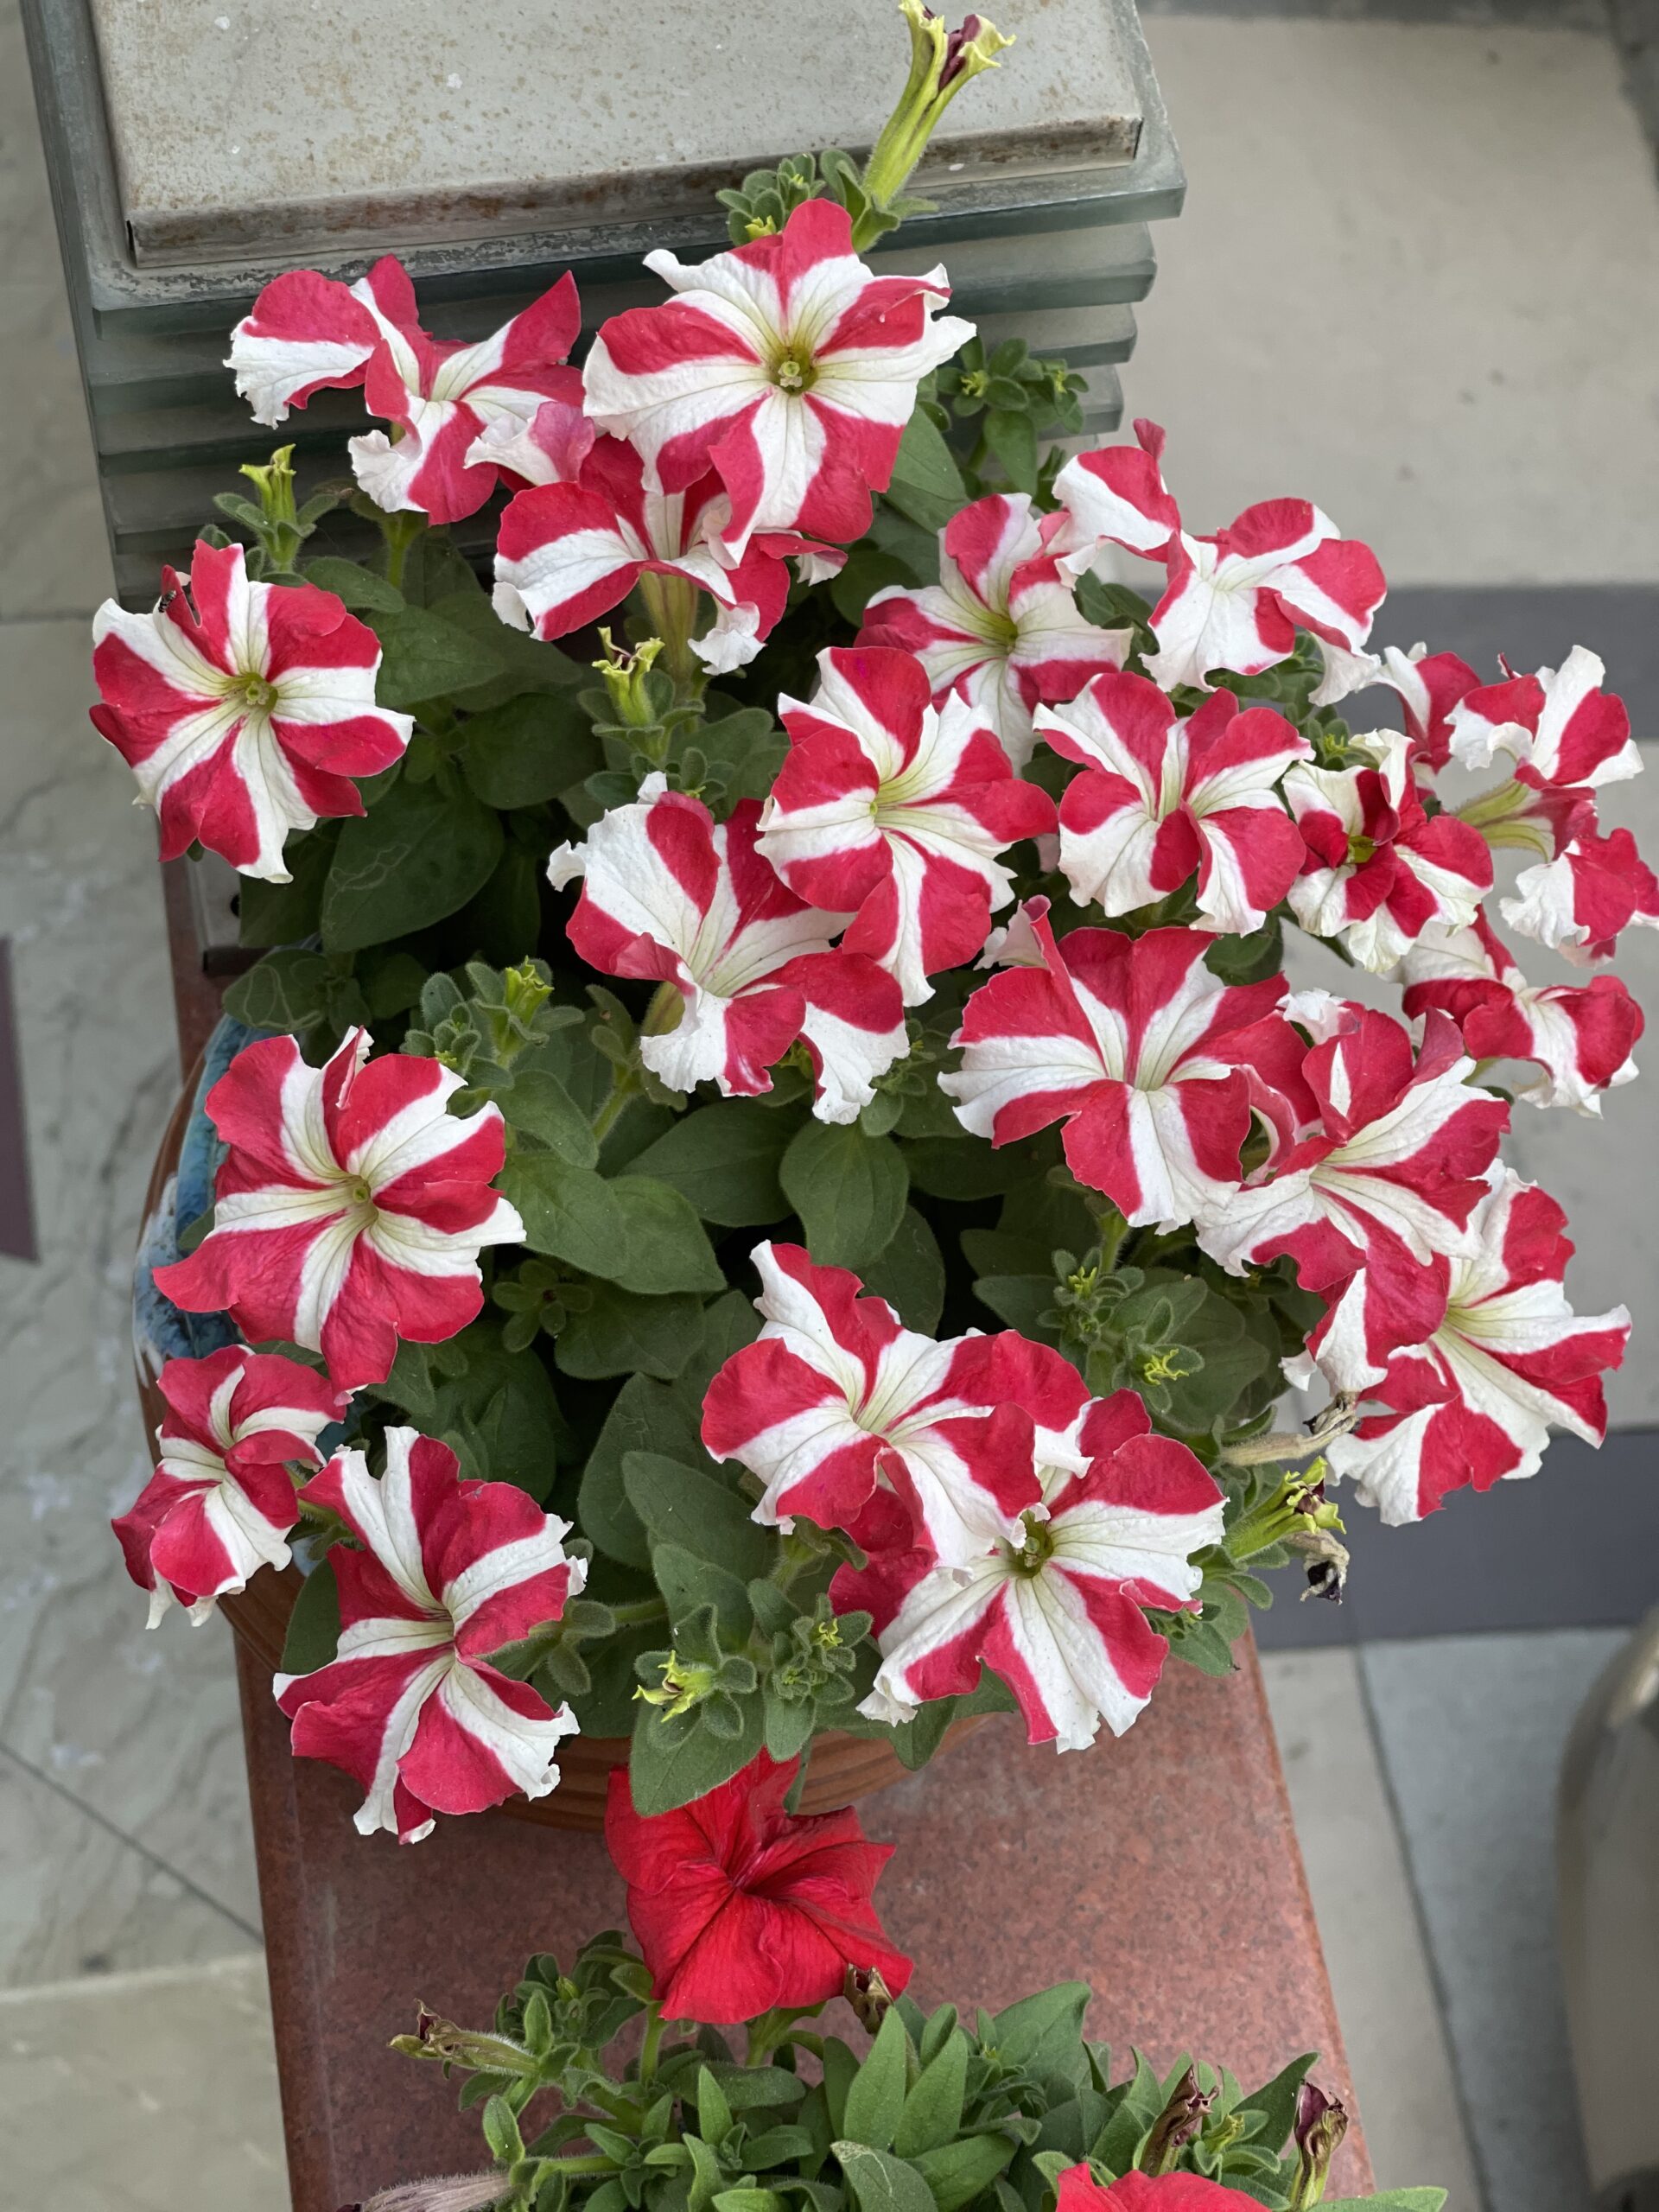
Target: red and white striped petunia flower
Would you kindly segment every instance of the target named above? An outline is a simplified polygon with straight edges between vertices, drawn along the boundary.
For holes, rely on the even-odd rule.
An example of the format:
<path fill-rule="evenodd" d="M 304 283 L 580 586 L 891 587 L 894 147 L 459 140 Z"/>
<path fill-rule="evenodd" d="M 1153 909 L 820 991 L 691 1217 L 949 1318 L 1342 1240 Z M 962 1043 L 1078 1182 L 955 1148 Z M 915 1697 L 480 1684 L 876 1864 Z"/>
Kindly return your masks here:
<path fill-rule="evenodd" d="M 842 544 L 861 537 L 871 521 L 871 493 L 886 490 L 920 381 L 972 335 L 972 325 L 937 313 L 950 297 L 943 269 L 921 276 L 876 276 L 853 253 L 850 215 L 836 203 L 816 199 L 796 208 L 782 232 L 687 266 L 664 249 L 647 254 L 645 264 L 679 296 L 659 307 L 629 310 L 601 327 L 585 364 L 586 407 L 601 428 L 637 446 L 670 491 L 684 490 L 713 467 L 730 497 L 727 543 L 740 553 L 754 531 L 797 530 Z"/>
<path fill-rule="evenodd" d="M 1532 1060 L 1543 1071 L 1540 1077 L 1513 1089 L 1515 1096 L 1540 1107 L 1568 1106 L 1582 1115 L 1599 1116 L 1601 1092 L 1634 1080 L 1637 1071 L 1631 1053 L 1645 1027 L 1641 1008 L 1623 982 L 1604 975 L 1584 985 L 1531 986 L 1482 912 L 1466 929 L 1432 924 L 1408 952 L 1402 967 L 1404 1013 L 1412 1019 L 1435 1007 L 1458 1022 L 1467 1052 L 1477 1060 Z"/>
<path fill-rule="evenodd" d="M 555 483 L 518 493 L 503 514 L 496 550 L 493 607 L 503 620 L 548 640 L 593 622 L 621 601 L 644 573 L 682 578 L 714 599 L 718 612 L 714 632 L 694 641 L 694 651 L 721 673 L 752 658 L 784 609 L 791 581 L 783 555 L 805 544 L 783 534 L 764 534 L 735 562 L 718 537 L 729 509 L 723 488 L 712 472 L 683 492 L 662 492 L 637 450 L 608 436 L 600 441 L 582 467 L 579 481 Z"/>
<path fill-rule="evenodd" d="M 1135 941 L 1112 929 L 1077 929 L 1057 943 L 1041 900 L 1026 906 L 1043 963 L 1007 966 L 969 998 L 955 1041 L 964 1048 L 960 1071 L 938 1078 L 965 1128 L 1000 1147 L 1062 1121 L 1065 1156 L 1077 1178 L 1110 1198 L 1131 1224 L 1171 1229 L 1224 1208 L 1239 1184 L 1241 1148 L 1250 1128 L 1253 1101 L 1287 1058 L 1300 1068 L 1301 1043 L 1275 1012 L 1285 993 L 1283 978 L 1227 988 L 1203 963 L 1214 935 L 1186 928 L 1154 929 Z"/>
<path fill-rule="evenodd" d="M 820 684 L 810 704 L 783 697 L 779 711 L 792 743 L 761 813 L 760 849 L 796 893 L 826 912 L 853 914 L 842 945 L 871 958 L 896 976 L 907 1006 L 930 998 L 929 975 L 975 958 L 986 943 L 993 912 L 1012 901 L 1014 880 L 998 856 L 1016 841 L 1054 830 L 1054 803 L 1036 786 L 1019 780 L 999 740 L 973 706 L 954 694 L 935 709 L 927 673 L 912 656 L 888 647 L 830 648 L 819 655 Z"/>
<path fill-rule="evenodd" d="M 939 584 L 916 589 L 891 587 L 876 593 L 867 605 L 858 644 L 908 650 L 926 670 L 937 703 L 953 690 L 973 704 L 998 735 L 1015 767 L 1023 769 L 1033 749 L 1033 709 L 1075 697 L 1091 676 L 1122 666 L 1133 640 L 1133 630 L 1104 630 L 1086 621 L 1076 607 L 1073 582 L 1044 550 L 1042 519 L 1025 493 L 988 495 L 960 511 L 939 535 Z"/>
<path fill-rule="evenodd" d="M 516 415 L 503 415 L 486 423 L 467 455 L 470 464 L 494 467 L 511 488 L 575 483 L 596 442 L 597 429 L 579 405 L 563 400 L 548 398 L 528 421 Z"/>
<path fill-rule="evenodd" d="M 335 1384 L 348 1389 L 386 1377 L 400 1338 L 427 1344 L 449 1338 L 476 1317 L 483 1303 L 477 1253 L 485 1244 L 522 1241 L 523 1225 L 515 1210 L 490 1186 L 504 1161 L 503 1118 L 493 1103 L 462 1119 L 447 1111 L 462 1078 L 436 1059 L 393 1052 L 369 1061 L 370 1035 L 353 1030 L 321 1070 L 307 1065 L 292 1036 L 259 1039 L 239 1052 L 207 1097 L 207 1112 L 229 1150 L 218 1174 L 213 1229 L 188 1258 L 155 1271 L 158 1288 L 186 1312 L 226 1312 L 250 1341 L 285 1340 L 322 1353 Z"/>
<path fill-rule="evenodd" d="M 1618 936 L 1628 926 L 1659 927 L 1659 879 L 1640 856 L 1630 830 L 1619 827 L 1603 836 L 1596 830 L 1593 809 L 1586 805 L 1574 818 L 1554 856 L 1520 871 L 1512 894 L 1499 899 L 1499 912 L 1518 933 L 1560 952 L 1570 963 L 1581 966 L 1613 955 Z"/>
<path fill-rule="evenodd" d="M 1107 447 L 1075 456 L 1060 469 L 1054 486 L 1069 518 L 1052 539 L 1051 550 L 1077 568 L 1090 567 L 1103 543 L 1110 542 L 1166 565 L 1167 585 L 1150 619 L 1160 650 L 1146 663 L 1149 673 L 1165 690 L 1189 684 L 1205 690 L 1211 671 L 1254 675 L 1291 656 L 1299 625 L 1326 646 L 1327 676 L 1313 702 L 1328 703 L 1369 679 L 1371 663 L 1361 653 L 1387 584 L 1369 546 L 1339 538 L 1336 525 L 1309 501 L 1285 498 L 1253 505 L 1212 537 L 1188 533 L 1160 472 L 1165 434 L 1158 425 L 1140 420 L 1134 426 L 1138 448 Z"/>
<path fill-rule="evenodd" d="M 1312 758 L 1311 747 L 1286 719 L 1268 707 L 1243 708 L 1231 691 L 1217 690 L 1184 721 L 1156 684 L 1133 673 L 1100 675 L 1067 706 L 1038 710 L 1035 725 L 1050 747 L 1085 771 L 1067 784 L 1059 809 L 1059 864 L 1078 903 L 1098 903 L 1108 916 L 1122 915 L 1168 895 L 1198 873 L 1197 908 L 1205 922 L 1218 931 L 1244 933 L 1258 928 L 1290 887 L 1305 858 L 1304 844 L 1277 791 L 1291 764 Z"/>
<path fill-rule="evenodd" d="M 167 1408 L 158 1435 L 159 1456 L 154 1475 L 130 1509 L 112 1522 L 131 1580 L 150 1594 L 149 1626 L 155 1627 L 175 1599 L 199 1623 L 213 1613 L 218 1597 L 239 1592 L 260 1566 L 285 1567 L 290 1556 L 287 1536 L 299 1516 L 290 1465 L 320 1467 L 317 1438 L 345 1410 L 346 1395 L 315 1371 L 285 1357 L 231 1346 L 199 1358 L 173 1358 L 162 1368 L 156 1385 Z"/>
<path fill-rule="evenodd" d="M 361 1451 L 342 1449 L 306 1488 L 304 1501 L 337 1515 L 363 1549 L 335 1545 L 327 1554 L 339 1591 L 341 1633 L 334 1658 L 311 1674 L 276 1676 L 276 1702 L 291 1720 L 294 1754 L 323 1760 L 349 1773 L 367 1793 L 353 1820 L 363 1835 L 385 1830 L 411 1844 L 430 1834 L 436 1815 L 480 1812 L 518 1794 L 538 1799 L 558 1784 L 557 1744 L 578 1726 L 568 1707 L 551 1709 L 536 1689 L 490 1665 L 490 1656 L 557 1619 L 586 1579 L 586 1562 L 566 1556 L 562 1542 L 570 1525 L 544 1512 L 511 1483 L 461 1480 L 456 1456 L 445 1444 L 404 1427 L 385 1432 L 385 1472 L 377 1480 Z"/>
<path fill-rule="evenodd" d="M 705 1394 L 702 1440 L 717 1462 L 734 1458 L 766 1484 L 753 1518 L 787 1529 L 797 1516 L 825 1528 L 849 1528 L 881 1482 L 906 1510 L 914 1540 L 950 1567 L 968 1567 L 994 1542 L 1015 1540 L 1027 1511 L 1042 1513 L 1037 1461 L 1082 1466 L 1071 1434 L 1088 1397 L 1079 1376 L 1058 1353 L 1007 1332 L 938 1342 L 905 1329 L 891 1308 L 845 1269 L 816 1264 L 801 1247 L 762 1243 L 752 1255 L 761 1281 L 761 1336 L 727 1360 Z"/>
<path fill-rule="evenodd" d="M 1552 1198 L 1510 1173 L 1499 1173 L 1471 1217 L 1472 1251 L 1435 1265 L 1445 1283 L 1446 1313 L 1430 1338 L 1390 1361 L 1385 1376 L 1367 1395 L 1389 1410 L 1368 1415 L 1326 1449 L 1333 1472 L 1354 1480 L 1357 1497 L 1394 1526 L 1420 1520 L 1465 1484 L 1482 1492 L 1498 1480 L 1535 1474 L 1554 1426 L 1599 1446 L 1608 1422 L 1601 1376 L 1623 1363 L 1630 1320 L 1623 1306 L 1594 1318 L 1576 1316 L 1567 1301 L 1562 1278 L 1573 1246 L 1561 1233 L 1567 1218 Z"/>
<path fill-rule="evenodd" d="M 1014 1691 L 1033 1744 L 1053 1742 L 1061 1752 L 1091 1745 L 1102 1719 L 1120 1736 L 1144 1708 L 1160 1674 L 1168 1643 L 1148 1623 L 1143 1607 L 1178 1611 L 1192 1605 L 1203 1580 L 1194 1555 L 1222 1541 L 1224 1504 L 1216 1483 L 1185 1445 L 1154 1433 L 1141 1398 L 1127 1389 L 1092 1404 L 1079 1426 L 1083 1471 L 1044 1467 L 1039 1477 L 1047 1518 L 1027 1516 L 1019 1529 L 964 1568 L 951 1569 L 905 1541 L 902 1521 L 879 1495 L 852 1533 L 870 1557 L 864 1570 L 838 1569 L 830 1592 L 837 1611 L 867 1610 L 872 1614 L 882 1662 L 861 1713 L 893 1726 L 910 1720 L 926 1700 L 973 1691 L 984 1663 Z"/>
<path fill-rule="evenodd" d="M 801 1038 L 814 1062 L 816 1116 L 827 1122 L 850 1123 L 873 1096 L 874 1080 L 909 1049 L 903 1006 L 895 981 L 871 960 L 832 945 L 842 919 L 807 906 L 791 891 L 756 849 L 757 801 L 741 801 L 728 822 L 717 825 L 700 799 L 669 791 L 661 774 L 644 781 L 639 803 L 610 810 L 593 827 L 582 848 L 561 847 L 550 859 L 550 879 L 558 887 L 579 876 L 583 887 L 567 931 L 573 948 L 590 965 L 613 975 L 657 979 L 680 992 L 684 1007 L 673 1028 L 640 1037 L 644 1062 L 668 1086 L 684 1092 L 712 1079 L 725 1096 L 751 1096 L 772 1089 L 771 1067 Z"/>
<path fill-rule="evenodd" d="M 324 386 L 362 386 L 368 413 L 397 426 L 396 440 L 378 430 L 349 442 L 357 482 L 383 510 L 425 512 L 438 524 L 455 522 L 478 511 L 496 489 L 502 464 L 483 438 L 509 422 L 530 429 L 545 400 L 581 405 L 581 372 L 563 365 L 581 327 L 575 281 L 568 275 L 488 339 L 474 345 L 434 340 L 422 328 L 413 285 L 399 261 L 386 256 L 350 287 L 312 271 L 289 272 L 267 286 L 232 334 L 229 365 L 257 421 L 275 425 Z"/>
<path fill-rule="evenodd" d="M 1601 690 L 1605 668 L 1599 657 L 1582 646 L 1574 646 L 1559 671 L 1548 668 L 1465 691 L 1451 711 L 1449 742 L 1452 755 L 1465 768 L 1488 766 L 1500 750 L 1513 756 L 1517 777 L 1533 785 L 1591 789 L 1640 774 L 1643 766 L 1623 699 Z"/>
<path fill-rule="evenodd" d="M 1425 1016 L 1422 1047 L 1414 1056 L 1408 1029 L 1389 1015 L 1320 995 L 1323 1014 L 1302 1069 L 1319 1114 L 1318 1133 L 1279 1144 L 1257 1177 L 1206 1211 L 1199 1224 L 1198 1244 L 1231 1274 L 1290 1255 L 1303 1288 L 1332 1294 L 1332 1304 L 1307 1347 L 1334 1389 L 1352 1392 L 1378 1380 L 1395 1351 L 1427 1340 L 1444 1314 L 1444 1284 L 1434 1262 L 1471 1249 L 1475 1235 L 1469 1224 L 1509 1117 L 1506 1103 L 1467 1083 L 1474 1064 L 1464 1054 L 1455 1023 L 1433 1009 Z M 1304 1007 L 1294 999 L 1286 1010 L 1299 1020 Z"/>
<path fill-rule="evenodd" d="M 1471 924 L 1493 881 L 1491 853 L 1478 831 L 1450 813 L 1427 814 L 1410 772 L 1410 740 L 1402 734 L 1382 732 L 1357 743 L 1371 752 L 1376 764 L 1334 770 L 1298 762 L 1285 777 L 1283 790 L 1306 849 L 1303 871 L 1288 889 L 1289 902 L 1300 925 L 1312 935 L 1337 939 L 1359 965 L 1377 973 L 1391 969 L 1432 921 L 1461 927 Z"/>
<path fill-rule="evenodd" d="M 1452 716 L 1463 697 L 1480 686 L 1478 674 L 1457 655 L 1446 652 L 1430 656 L 1421 642 L 1406 652 L 1392 646 L 1383 648 L 1376 680 L 1396 693 L 1404 708 L 1413 771 L 1419 783 L 1429 783 L 1451 759 Z"/>
<path fill-rule="evenodd" d="M 308 830 L 322 817 L 362 815 L 365 805 L 353 779 L 379 773 L 403 755 L 413 730 L 412 718 L 375 705 L 379 641 L 334 594 L 310 585 L 279 587 L 249 580 L 240 544 L 219 549 L 197 542 L 188 580 L 164 568 L 162 596 L 149 613 L 131 613 L 108 600 L 95 615 L 93 669 L 102 702 L 90 710 L 92 723 L 133 768 L 142 800 L 159 815 L 162 857 L 176 858 L 197 841 L 246 875 L 286 883 L 283 847 L 290 830 Z"/>

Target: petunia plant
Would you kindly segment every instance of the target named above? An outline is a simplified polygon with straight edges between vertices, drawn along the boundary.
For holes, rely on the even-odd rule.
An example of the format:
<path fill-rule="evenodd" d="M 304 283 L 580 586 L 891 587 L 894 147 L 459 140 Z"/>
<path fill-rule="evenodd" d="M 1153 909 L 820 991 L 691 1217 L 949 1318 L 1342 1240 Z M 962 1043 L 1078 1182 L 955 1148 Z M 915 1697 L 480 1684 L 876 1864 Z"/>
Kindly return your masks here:
<path fill-rule="evenodd" d="M 548 1954 L 533 1958 L 487 2028 L 468 2029 L 426 2009 L 392 2048 L 461 2078 L 461 2104 L 479 2107 L 491 2164 L 475 2173 L 396 2185 L 355 2212 L 551 2212 L 565 2206 L 601 2212 L 772 2212 L 796 2202 L 825 2212 L 1301 2212 L 1320 2203 L 1330 2212 L 1439 2212 L 1446 2192 L 1431 2187 L 1336 2200 L 1325 2193 L 1349 2123 L 1342 2103 L 1311 2079 L 1315 2054 L 1297 2056 L 1258 2089 L 1185 2055 L 1161 2074 L 1137 2050 L 1125 2072 L 1084 2031 L 1090 1987 L 1070 1980 L 969 2021 L 950 2004 L 926 2012 L 906 1993 L 912 1964 L 883 1932 L 870 1895 L 887 1850 L 864 1841 L 854 1812 L 793 1819 L 781 1808 L 790 1774 L 763 1758 L 751 1788 L 741 1777 L 684 1812 L 642 1820 L 626 1807 L 626 1777 L 615 1777 L 610 1830 L 638 1954 L 613 1930 L 590 1940 L 567 1968 Z"/>
<path fill-rule="evenodd" d="M 322 389 L 360 391 L 371 427 L 350 445 L 354 480 L 298 491 L 288 448 L 254 466 L 151 612 L 99 614 L 95 724 L 132 765 L 168 856 L 210 850 L 236 868 L 244 946 L 195 1135 L 218 1149 L 214 1203 L 154 1268 L 156 1290 L 223 1334 L 163 1366 L 159 1471 L 118 1529 L 136 1581 L 199 1617 L 264 1570 L 304 1569 L 277 1692 L 298 1751 L 344 1767 L 364 1792 L 359 1826 L 415 1840 L 436 1819 L 553 1791 L 572 1732 L 614 1742 L 628 1817 L 761 1821 L 777 1776 L 836 1731 L 925 1762 L 957 1718 L 1016 1708 L 1030 1740 L 1074 1751 L 1135 1722 L 1171 1655 L 1220 1674 L 1278 1568 L 1341 1594 L 1340 1483 L 1395 1524 L 1537 1467 L 1552 1427 L 1599 1442 L 1628 1317 L 1573 1313 L 1561 1211 L 1501 1158 L 1512 1110 L 1599 1109 L 1632 1075 L 1642 1014 L 1604 963 L 1626 926 L 1659 924 L 1659 886 L 1598 797 L 1642 764 L 1592 653 L 1528 673 L 1370 645 L 1386 585 L 1376 556 L 1303 498 L 1270 498 L 1205 534 L 1166 482 L 1162 431 L 1089 445 L 1065 365 L 975 340 L 942 269 L 898 274 L 869 252 L 912 207 L 906 182 L 942 109 L 1006 42 L 907 1 L 912 76 L 872 156 L 797 156 L 725 191 L 734 243 L 697 264 L 650 254 L 666 295 L 582 334 L 569 277 L 476 345 L 429 337 L 403 270 L 277 277 L 232 335 L 229 365 L 257 422 L 277 425 Z M 1304 1427 L 1274 1426 L 1288 1382 L 1318 1394 Z"/>

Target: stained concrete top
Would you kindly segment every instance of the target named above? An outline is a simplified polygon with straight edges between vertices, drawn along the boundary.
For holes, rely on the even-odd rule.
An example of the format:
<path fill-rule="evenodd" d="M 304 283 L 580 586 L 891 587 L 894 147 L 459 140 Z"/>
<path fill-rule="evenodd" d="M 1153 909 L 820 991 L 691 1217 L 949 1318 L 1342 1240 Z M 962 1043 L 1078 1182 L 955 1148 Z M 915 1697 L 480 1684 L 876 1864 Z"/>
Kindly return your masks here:
<path fill-rule="evenodd" d="M 909 42 L 893 0 L 835 0 L 826 8 L 786 0 L 90 0 L 128 237 L 139 262 L 180 262 L 260 250 L 454 235 L 501 236 L 562 222 L 582 229 L 706 207 L 709 190 L 791 150 L 868 147 L 903 82 Z M 994 18 L 1017 47 L 953 103 L 918 181 L 938 203 L 990 178 L 1081 172 L 1133 159 L 1142 118 L 1131 64 L 1135 16 L 1128 0 L 1000 0 Z"/>

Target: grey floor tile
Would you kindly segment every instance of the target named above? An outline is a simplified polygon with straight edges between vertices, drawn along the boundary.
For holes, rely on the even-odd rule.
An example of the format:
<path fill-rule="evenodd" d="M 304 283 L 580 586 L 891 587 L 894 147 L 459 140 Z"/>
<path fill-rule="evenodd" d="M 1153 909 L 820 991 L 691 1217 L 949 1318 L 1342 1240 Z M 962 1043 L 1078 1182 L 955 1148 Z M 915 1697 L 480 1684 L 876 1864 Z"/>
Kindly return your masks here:
<path fill-rule="evenodd" d="M 0 634 L 0 931 L 12 939 L 29 1148 L 41 1246 L 39 1264 L 0 1257 L 0 1400 L 8 1415 L 0 1443 L 0 1740 L 252 1925 L 257 1916 L 228 1638 L 219 1626 L 194 1632 L 180 1616 L 146 1633 L 143 1598 L 127 1581 L 107 1525 L 148 1478 L 131 1371 L 129 1279 L 145 1181 L 179 1079 L 151 822 L 131 806 L 127 772 L 86 723 L 86 640 L 73 623 L 10 623 Z"/>
<path fill-rule="evenodd" d="M 0 1986 L 11 1987 L 185 1961 L 203 1961 L 249 1947 L 251 1932 L 172 1872 L 76 1804 L 64 1791 L 0 1750 Z"/>
<path fill-rule="evenodd" d="M 263 1957 L 256 1954 L 192 1968 L 139 1972 L 0 1996 L 0 2133 L 6 2144 L 5 2202 L 47 2205 L 62 2212 L 281 2212 L 288 2201 Z"/>
<path fill-rule="evenodd" d="M 1147 37 L 1190 178 L 1184 213 L 1159 233 L 1160 272 L 1124 380 L 1127 415 L 1150 414 L 1169 429 L 1172 480 L 1196 527 L 1213 528 L 1251 500 L 1289 493 L 1314 499 L 1349 533 L 1370 541 L 1395 583 L 1652 581 L 1659 572 L 1659 416 L 1652 407 L 1652 363 L 1659 346 L 1659 210 L 1649 151 L 1607 39 L 1567 29 L 1492 25 L 1250 20 L 1179 15 L 1150 19 Z"/>
<path fill-rule="evenodd" d="M 1620 1638 L 1611 1632 L 1563 1630 L 1527 1636 L 1450 1637 L 1363 1649 L 1360 1663 L 1445 2005 L 1478 2168 L 1494 2212 L 1580 2212 L 1588 2198 L 1569 2065 L 1554 1933 L 1553 1868 L 1554 1788 L 1562 1746 L 1574 1712 Z"/>
<path fill-rule="evenodd" d="M 1447 2043 L 1402 1846 L 1371 1731 L 1355 1653 L 1336 1651 L 1268 1655 L 1262 1667 L 1300 1847 L 1373 2166 L 1381 2190 L 1437 2183 L 1448 2190 L 1448 2212 L 1482 2212 L 1483 2206 Z"/>

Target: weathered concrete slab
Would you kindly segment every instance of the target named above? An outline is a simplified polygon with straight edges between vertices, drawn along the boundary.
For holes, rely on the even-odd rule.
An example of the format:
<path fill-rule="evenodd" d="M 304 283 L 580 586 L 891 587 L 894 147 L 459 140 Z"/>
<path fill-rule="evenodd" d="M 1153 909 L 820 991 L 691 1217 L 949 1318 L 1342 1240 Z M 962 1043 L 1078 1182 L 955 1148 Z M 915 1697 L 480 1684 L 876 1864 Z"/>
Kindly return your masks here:
<path fill-rule="evenodd" d="M 832 10 L 802 10 L 794 0 L 632 0 L 624 12 L 595 0 L 400 0 L 393 11 L 372 0 L 91 0 L 124 219 L 137 261 L 176 262 L 270 248 L 457 235 L 508 236 L 563 220 L 580 227 L 674 215 L 706 206 L 711 187 L 796 148 L 868 148 L 890 107 L 907 60 L 907 36 L 891 0 L 838 0 Z M 941 206 L 989 179 L 1086 170 L 1133 159 L 1143 118 L 1120 8 L 1110 0 L 1002 0 L 995 20 L 1020 41 L 1017 53 L 950 108 L 922 179 Z"/>

